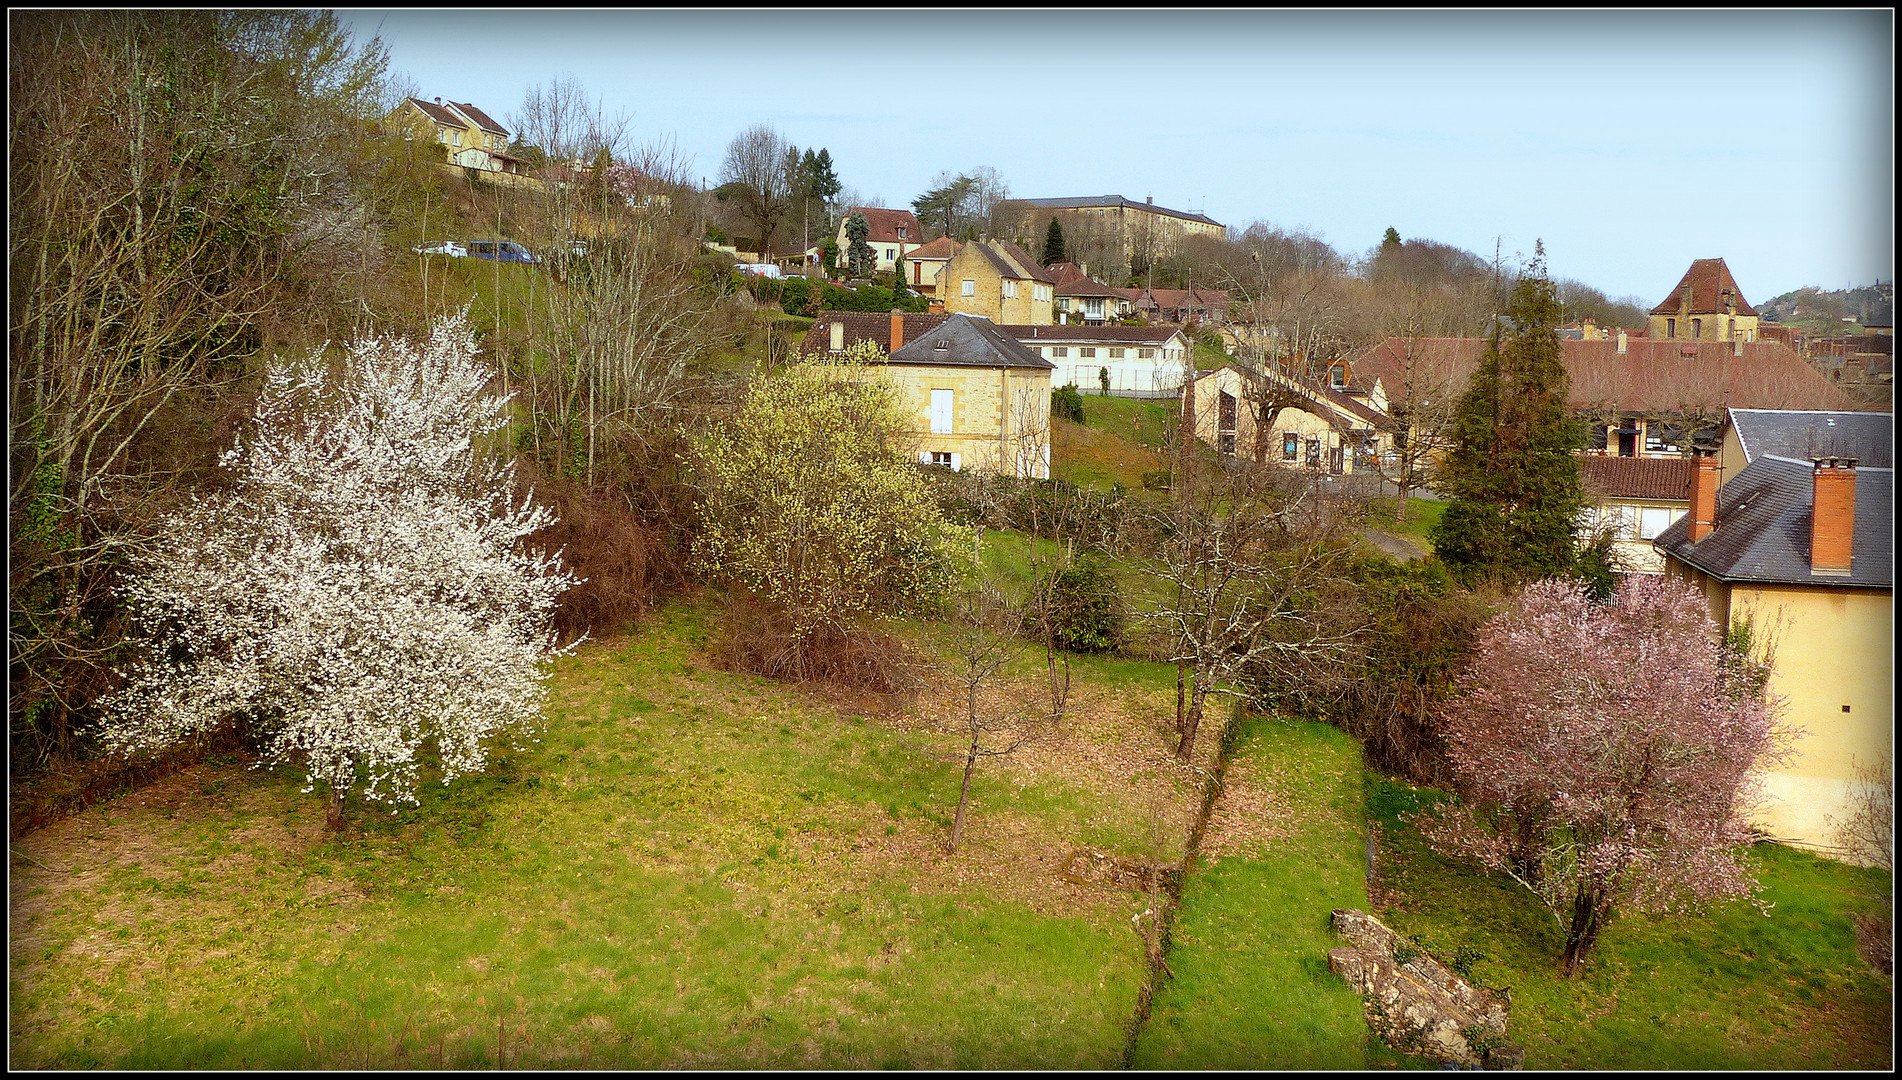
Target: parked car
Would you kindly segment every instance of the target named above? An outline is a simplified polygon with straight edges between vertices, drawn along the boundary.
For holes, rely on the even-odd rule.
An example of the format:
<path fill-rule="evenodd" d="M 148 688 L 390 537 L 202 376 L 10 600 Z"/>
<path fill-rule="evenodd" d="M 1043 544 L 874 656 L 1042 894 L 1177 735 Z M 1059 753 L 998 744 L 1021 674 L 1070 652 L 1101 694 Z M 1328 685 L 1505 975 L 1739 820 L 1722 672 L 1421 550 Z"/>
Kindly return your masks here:
<path fill-rule="evenodd" d="M 781 267 L 772 263 L 737 263 L 735 269 L 739 272 L 746 275 L 766 277 L 772 279 L 780 279 L 783 275 Z"/>
<path fill-rule="evenodd" d="M 523 246 L 512 242 L 494 241 L 471 241 L 467 243 L 469 257 L 499 261 L 533 263 L 538 260 Z"/>
<path fill-rule="evenodd" d="M 414 246 L 411 250 L 415 253 L 421 255 L 443 255 L 449 257 L 467 257 L 469 253 L 468 249 L 461 243 L 454 241 L 437 241 Z"/>

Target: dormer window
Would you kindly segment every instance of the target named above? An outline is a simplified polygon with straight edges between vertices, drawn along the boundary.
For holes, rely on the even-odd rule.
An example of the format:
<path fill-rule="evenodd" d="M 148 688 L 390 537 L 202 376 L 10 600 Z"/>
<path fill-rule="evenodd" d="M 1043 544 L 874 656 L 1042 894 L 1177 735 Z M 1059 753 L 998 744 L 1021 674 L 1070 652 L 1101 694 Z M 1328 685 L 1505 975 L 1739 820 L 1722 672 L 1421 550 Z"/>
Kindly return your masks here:
<path fill-rule="evenodd" d="M 897 237 L 902 240 L 907 238 L 907 232 L 906 228 L 902 226 L 897 226 L 896 231 Z"/>

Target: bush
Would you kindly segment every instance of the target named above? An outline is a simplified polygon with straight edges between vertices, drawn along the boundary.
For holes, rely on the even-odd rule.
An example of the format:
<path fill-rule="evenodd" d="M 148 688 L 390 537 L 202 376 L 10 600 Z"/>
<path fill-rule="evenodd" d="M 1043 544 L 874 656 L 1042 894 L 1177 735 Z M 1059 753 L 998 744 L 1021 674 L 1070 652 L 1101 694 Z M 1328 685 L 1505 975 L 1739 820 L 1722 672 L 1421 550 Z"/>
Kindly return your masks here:
<path fill-rule="evenodd" d="M 1052 390 L 1051 413 L 1054 418 L 1081 424 L 1085 423 L 1084 404 L 1077 387 L 1074 383 Z"/>
<path fill-rule="evenodd" d="M 1167 468 L 1145 471 L 1141 477 L 1141 485 L 1145 490 L 1160 491 L 1170 489 L 1172 480 L 1171 471 Z"/>
<path fill-rule="evenodd" d="M 1121 594 L 1115 575 L 1101 558 L 1086 553 L 1068 566 L 1054 572 L 1038 590 L 1046 605 L 1042 614 L 1057 644 L 1067 650 L 1080 653 L 1102 653 L 1114 651 L 1122 641 L 1123 626 Z"/>

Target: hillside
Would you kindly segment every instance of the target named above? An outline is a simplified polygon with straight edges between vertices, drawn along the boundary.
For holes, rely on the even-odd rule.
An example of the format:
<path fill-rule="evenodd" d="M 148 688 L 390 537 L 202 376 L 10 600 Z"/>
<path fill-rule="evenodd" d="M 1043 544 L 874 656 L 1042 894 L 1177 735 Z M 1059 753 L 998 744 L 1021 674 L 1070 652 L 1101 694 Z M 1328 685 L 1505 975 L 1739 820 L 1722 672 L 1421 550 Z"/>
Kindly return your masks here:
<path fill-rule="evenodd" d="M 1864 324 L 1893 325 L 1893 282 L 1879 283 L 1850 289 L 1830 290 L 1807 286 L 1755 304 L 1761 316 L 1768 320 L 1799 327 L 1818 334 L 1858 333 Z"/>

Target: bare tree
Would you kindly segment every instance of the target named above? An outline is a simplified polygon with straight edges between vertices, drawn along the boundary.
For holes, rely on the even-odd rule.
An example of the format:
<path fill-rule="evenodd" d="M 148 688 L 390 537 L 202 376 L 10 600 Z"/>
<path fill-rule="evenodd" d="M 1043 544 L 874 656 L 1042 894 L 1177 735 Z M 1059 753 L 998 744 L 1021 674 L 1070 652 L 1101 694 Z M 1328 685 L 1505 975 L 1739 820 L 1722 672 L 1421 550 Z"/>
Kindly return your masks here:
<path fill-rule="evenodd" d="M 604 100 L 597 97 L 591 101 L 582 83 L 573 74 L 562 74 L 544 84 L 532 84 L 525 93 L 520 109 L 509 117 L 519 143 L 538 147 L 552 164 L 590 163 L 605 150 L 612 159 L 626 153 L 629 121 L 624 113 L 608 114 Z"/>
<path fill-rule="evenodd" d="M 1450 445 L 1446 432 L 1464 385 L 1460 366 L 1442 342 L 1433 340 L 1446 330 L 1447 316 L 1428 289 L 1403 283 L 1393 289 L 1381 323 L 1388 336 L 1378 347 L 1389 351 L 1391 382 L 1382 380 L 1388 414 L 1395 426 L 1391 451 L 1372 462 L 1379 477 L 1396 485 L 1395 521 L 1404 521 L 1408 496 L 1431 481 L 1433 467 Z"/>
<path fill-rule="evenodd" d="M 728 145 L 720 174 L 722 186 L 737 201 L 741 215 L 757 229 L 760 257 L 766 258 L 771 249 L 771 237 L 789 212 L 791 195 L 785 162 L 792 145 L 768 124 L 754 125 L 734 138 Z"/>
<path fill-rule="evenodd" d="M 1019 711 L 990 712 L 979 705 L 981 687 L 995 679 L 1025 648 L 1026 615 L 1024 609 L 1008 604 L 989 583 L 964 599 L 954 625 L 957 677 L 964 694 L 964 731 L 968 738 L 959 798 L 946 851 L 954 854 L 960 842 L 967 816 L 972 783 L 980 758 L 1007 756 L 1050 734 L 1060 721 L 1060 709 L 1041 715 Z"/>
<path fill-rule="evenodd" d="M 1347 547 L 1333 542 L 1348 529 L 1347 508 L 1296 470 L 1234 462 L 1225 467 L 1196 461 L 1193 448 L 1177 454 L 1168 504 L 1131 515 L 1131 529 L 1125 534 L 1123 552 L 1128 564 L 1160 581 L 1167 596 L 1146 614 L 1166 632 L 1170 660 L 1187 673 L 1186 702 L 1179 714 L 1177 756 L 1189 761 L 1210 694 L 1240 694 L 1229 683 L 1250 666 L 1277 655 L 1311 658 L 1344 654 L 1355 629 L 1317 619 L 1294 600 L 1299 596 L 1336 583 L 1336 569 Z"/>

